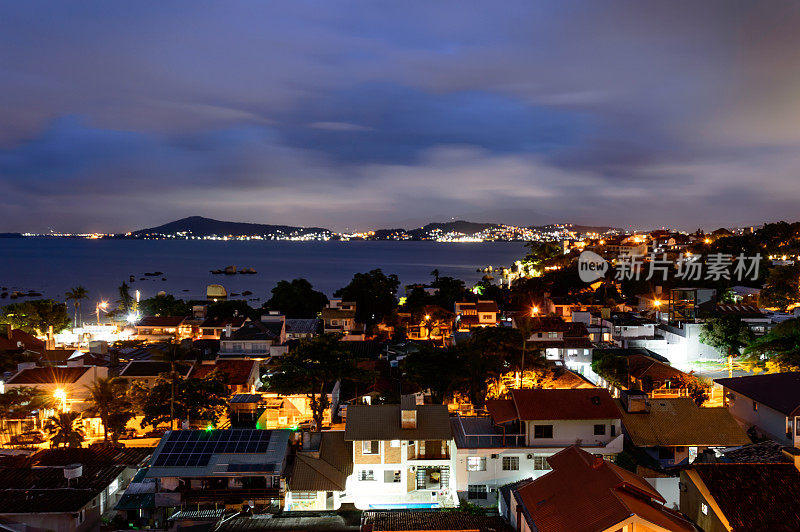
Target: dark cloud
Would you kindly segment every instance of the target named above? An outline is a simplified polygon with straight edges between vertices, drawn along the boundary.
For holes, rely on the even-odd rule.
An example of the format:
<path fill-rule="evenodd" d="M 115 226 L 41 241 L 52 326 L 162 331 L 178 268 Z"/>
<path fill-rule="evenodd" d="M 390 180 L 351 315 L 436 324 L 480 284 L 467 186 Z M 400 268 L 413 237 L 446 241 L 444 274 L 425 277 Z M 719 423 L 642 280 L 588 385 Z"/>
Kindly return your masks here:
<path fill-rule="evenodd" d="M 563 221 L 641 226 L 751 224 L 763 219 L 796 218 L 800 97 L 800 8 L 795 2 L 514 1 L 501 7 L 491 2 L 209 2 L 203 1 L 159 3 L 98 1 L 75 4 L 47 1 L 6 3 L 0 6 L 0 204 L 0 230 L 124 230 L 193 214 L 264 222 L 359 227 L 473 216 L 522 224 Z"/>

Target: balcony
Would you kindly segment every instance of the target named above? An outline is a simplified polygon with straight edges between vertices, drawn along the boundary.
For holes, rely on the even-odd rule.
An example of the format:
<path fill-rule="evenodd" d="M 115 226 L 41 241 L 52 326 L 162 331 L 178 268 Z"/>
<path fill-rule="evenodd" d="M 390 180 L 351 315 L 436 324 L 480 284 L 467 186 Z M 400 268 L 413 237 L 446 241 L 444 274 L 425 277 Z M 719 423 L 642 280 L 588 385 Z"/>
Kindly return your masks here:
<path fill-rule="evenodd" d="M 241 489 L 232 488 L 228 489 L 191 489 L 182 491 L 182 504 L 201 504 L 214 503 L 237 504 L 246 502 L 250 500 L 257 501 L 281 499 L 281 490 L 278 488 L 245 488 Z"/>
<path fill-rule="evenodd" d="M 437 461 L 450 460 L 450 452 L 426 452 L 420 453 L 416 452 L 412 449 L 409 449 L 408 456 L 408 460 L 422 460 Z"/>

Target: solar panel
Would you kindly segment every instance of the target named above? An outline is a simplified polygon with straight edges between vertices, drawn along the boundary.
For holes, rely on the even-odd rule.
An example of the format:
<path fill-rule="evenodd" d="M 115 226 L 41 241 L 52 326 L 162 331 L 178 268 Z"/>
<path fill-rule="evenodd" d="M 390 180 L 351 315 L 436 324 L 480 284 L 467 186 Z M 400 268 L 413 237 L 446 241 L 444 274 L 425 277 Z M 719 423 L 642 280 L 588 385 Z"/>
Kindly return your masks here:
<path fill-rule="evenodd" d="M 182 467 L 207 466 L 213 454 L 266 453 L 270 451 L 271 431 L 252 429 L 207 430 L 189 430 L 171 431 L 157 456 L 154 457 L 153 465 L 169 467 L 174 466 Z"/>

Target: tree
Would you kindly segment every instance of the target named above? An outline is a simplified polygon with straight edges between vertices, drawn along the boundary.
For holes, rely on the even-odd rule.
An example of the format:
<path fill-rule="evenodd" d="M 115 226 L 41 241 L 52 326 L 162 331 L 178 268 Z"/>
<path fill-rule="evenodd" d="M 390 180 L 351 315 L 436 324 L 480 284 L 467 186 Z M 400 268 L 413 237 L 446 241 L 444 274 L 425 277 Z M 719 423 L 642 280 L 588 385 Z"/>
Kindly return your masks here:
<path fill-rule="evenodd" d="M 422 390 L 430 390 L 432 402 L 436 404 L 443 404 L 447 396 L 452 392 L 460 372 L 459 363 L 459 354 L 457 348 L 435 348 L 424 344 L 418 351 L 409 354 L 402 360 L 401 368 L 407 380 L 415 384 Z"/>
<path fill-rule="evenodd" d="M 530 241 L 525 244 L 525 246 L 529 251 L 523 260 L 537 266 L 541 266 L 564 254 L 560 246 L 554 242 L 542 242 Z"/>
<path fill-rule="evenodd" d="M 724 354 L 727 358 L 729 375 L 731 378 L 733 369 L 733 358 L 740 355 L 742 348 L 748 346 L 753 339 L 753 335 L 747 324 L 735 316 L 716 316 L 708 319 L 703 325 L 700 337 L 701 342 L 713 347 Z"/>
<path fill-rule="evenodd" d="M 370 326 L 381 321 L 384 317 L 397 307 L 396 294 L 400 284 L 397 276 L 393 274 L 387 276 L 379 269 L 374 269 L 367 273 L 357 273 L 348 285 L 336 291 L 334 295 L 348 301 L 355 301 L 357 306 L 355 320 Z"/>
<path fill-rule="evenodd" d="M 592 370 L 610 384 L 618 388 L 627 389 L 630 383 L 628 361 L 627 357 L 618 355 L 612 352 L 594 350 L 591 364 Z"/>
<path fill-rule="evenodd" d="M 780 323 L 765 335 L 755 340 L 744 350 L 744 354 L 749 360 L 758 364 L 768 363 L 781 371 L 800 371 L 800 318 L 795 318 Z"/>
<path fill-rule="evenodd" d="M 174 419 L 197 420 L 214 425 L 220 419 L 227 405 L 230 391 L 226 383 L 226 377 L 221 371 L 215 370 L 202 379 L 191 378 L 185 379 L 181 377 L 174 381 L 169 374 L 161 374 L 150 389 L 141 382 L 135 382 L 129 391 L 131 399 L 138 407 L 143 417 L 140 426 L 155 426 L 168 422 L 172 424 Z"/>
<path fill-rule="evenodd" d="M 793 265 L 791 266 L 777 266 L 772 268 L 767 276 L 766 283 L 759 296 L 759 302 L 761 306 L 777 308 L 784 310 L 790 306 L 800 302 L 800 266 Z"/>
<path fill-rule="evenodd" d="M 337 381 L 345 379 L 359 379 L 361 374 L 354 359 L 341 347 L 339 334 L 324 334 L 308 340 L 303 340 L 297 347 L 281 357 L 278 371 L 269 378 L 268 385 L 269 390 L 282 394 L 305 393 L 310 400 L 315 431 L 320 430 L 325 410 L 330 406 L 326 390 Z"/>
<path fill-rule="evenodd" d="M 109 433 L 113 434 L 112 439 L 116 441 L 128 422 L 133 416 L 132 406 L 126 392 L 127 384 L 124 380 L 117 377 L 98 378 L 93 385 L 86 387 L 88 391 L 87 401 L 90 406 L 88 410 L 89 414 L 100 418 L 104 428 L 104 441 L 109 442 Z"/>
<path fill-rule="evenodd" d="M 190 314 L 192 309 L 190 304 L 180 299 L 176 299 L 172 294 L 158 295 L 154 297 L 142 300 L 139 305 L 141 312 L 147 316 L 185 316 Z"/>
<path fill-rule="evenodd" d="M 136 302 L 134 298 L 130 293 L 130 288 L 127 283 L 123 282 L 118 289 L 119 293 L 118 306 L 118 311 L 122 313 L 127 313 L 136 311 Z"/>
<path fill-rule="evenodd" d="M 176 419 L 175 410 L 176 390 L 178 382 L 181 377 L 177 371 L 177 363 L 185 359 L 190 350 L 187 344 L 171 341 L 164 346 L 156 350 L 156 359 L 170 363 L 170 371 L 167 377 L 170 383 L 170 393 L 169 397 L 170 413 L 170 429 L 174 428 L 174 420 Z"/>
<path fill-rule="evenodd" d="M 265 305 L 268 309 L 277 310 L 290 319 L 315 318 L 320 311 L 328 304 L 328 297 L 321 292 L 314 290 L 312 284 L 304 278 L 299 278 L 291 281 L 282 280 L 271 290 L 272 296 Z"/>
<path fill-rule="evenodd" d="M 40 389 L 32 387 L 16 387 L 7 389 L 5 393 L 0 394 L 0 422 L 4 424 L 3 430 L 5 433 L 8 429 L 7 420 L 30 417 L 38 410 L 43 407 L 52 404 L 52 395 L 46 394 Z"/>
<path fill-rule="evenodd" d="M 88 292 L 86 288 L 82 286 L 78 286 L 73 288 L 65 294 L 67 302 L 73 301 L 74 309 L 74 326 L 78 328 L 81 317 L 80 314 L 81 301 L 88 298 Z"/>
<path fill-rule="evenodd" d="M 9 324 L 13 327 L 31 333 L 42 335 L 48 331 L 49 327 L 53 326 L 53 332 L 57 333 L 69 327 L 71 320 L 68 313 L 66 304 L 49 299 L 40 299 L 11 304 L 2 308 L 2 315 L 0 315 L 0 322 Z"/>
<path fill-rule="evenodd" d="M 693 376 L 685 383 L 689 397 L 693 399 L 697 406 L 702 406 L 709 398 L 712 385 L 705 379 Z"/>
<path fill-rule="evenodd" d="M 69 411 L 70 412 L 60 412 L 50 417 L 45 424 L 45 430 L 50 436 L 51 447 L 58 447 L 63 446 L 71 448 L 75 448 L 80 447 L 85 439 L 84 432 L 79 423 L 81 413 Z"/>

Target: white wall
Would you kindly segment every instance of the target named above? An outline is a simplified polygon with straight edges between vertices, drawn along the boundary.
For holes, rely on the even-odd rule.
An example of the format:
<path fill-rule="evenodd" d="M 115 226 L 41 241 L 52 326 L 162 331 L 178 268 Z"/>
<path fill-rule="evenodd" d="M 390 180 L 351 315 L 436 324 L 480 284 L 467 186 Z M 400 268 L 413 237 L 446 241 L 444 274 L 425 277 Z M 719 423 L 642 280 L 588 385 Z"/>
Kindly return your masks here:
<path fill-rule="evenodd" d="M 574 444 L 580 439 L 583 446 L 606 444 L 616 438 L 611 435 L 611 424 L 615 426 L 615 435 L 619 436 L 621 432 L 621 421 L 617 419 L 601 419 L 597 420 L 560 420 L 526 421 L 526 440 L 528 445 L 543 447 L 564 447 Z M 553 438 L 549 439 L 534 438 L 535 425 L 553 425 Z M 606 428 L 605 434 L 596 436 L 594 430 L 594 424 L 604 424 Z"/>
<path fill-rule="evenodd" d="M 771 408 L 759 403 L 756 411 L 753 410 L 753 402 L 750 398 L 725 388 L 724 391 L 730 413 L 741 423 L 745 424 L 745 429 L 755 425 L 759 431 L 769 436 L 776 441 L 784 445 L 794 446 L 794 437 L 786 438 L 787 424 L 787 417 L 783 414 Z M 735 398 L 732 402 L 730 396 L 731 392 Z"/>

